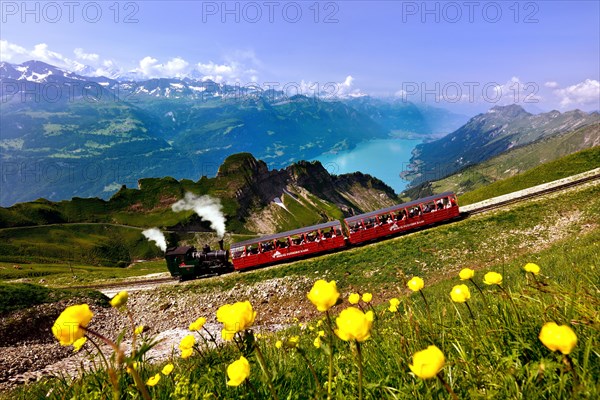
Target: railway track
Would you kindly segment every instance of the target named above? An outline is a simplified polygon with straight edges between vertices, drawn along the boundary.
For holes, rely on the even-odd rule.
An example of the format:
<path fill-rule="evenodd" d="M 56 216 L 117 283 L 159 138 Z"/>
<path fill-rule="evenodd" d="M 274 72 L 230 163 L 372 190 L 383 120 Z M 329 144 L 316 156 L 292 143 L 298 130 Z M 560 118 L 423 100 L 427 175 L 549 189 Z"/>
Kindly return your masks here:
<path fill-rule="evenodd" d="M 554 186 L 515 196 L 515 197 L 504 200 L 499 199 L 507 195 L 497 197 L 498 201 L 488 204 L 480 206 L 474 203 L 473 208 L 465 212 L 469 215 L 474 215 L 482 213 L 508 205 L 513 204 L 545 195 L 561 191 L 600 179 L 600 167 L 598 171 L 591 175 L 582 177 L 575 180 L 562 183 Z M 529 191 L 533 188 L 523 190 L 523 192 Z M 492 200 L 492 199 L 486 200 L 486 202 Z"/>
<path fill-rule="evenodd" d="M 460 208 L 468 209 L 460 213 L 465 217 L 479 214 L 510 205 L 545 195 L 562 191 L 567 189 L 585 184 L 596 180 L 600 180 L 600 168 L 584 174 L 578 174 L 583 176 L 572 180 L 564 179 L 515 192 L 510 194 L 504 195 Z M 97 289 L 103 292 L 108 293 L 116 292 L 116 289 L 141 289 L 147 286 L 150 288 L 157 285 L 170 282 L 174 284 L 178 281 L 170 276 L 165 278 L 145 279 L 94 285 L 75 286 L 70 288 L 89 289 Z M 206 275 L 198 278 L 214 276 L 215 275 Z M 535 189 L 539 186 L 538 190 Z M 549 187 L 545 186 L 552 185 Z M 484 203 L 480 205 L 477 204 Z"/>

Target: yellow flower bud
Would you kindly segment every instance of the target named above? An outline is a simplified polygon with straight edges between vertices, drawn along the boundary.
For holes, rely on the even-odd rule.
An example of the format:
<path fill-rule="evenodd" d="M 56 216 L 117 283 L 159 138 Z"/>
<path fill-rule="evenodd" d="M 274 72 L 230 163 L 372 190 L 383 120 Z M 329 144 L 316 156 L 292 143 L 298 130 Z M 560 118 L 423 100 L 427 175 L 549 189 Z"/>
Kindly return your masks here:
<path fill-rule="evenodd" d="M 283 343 L 281 340 L 277 340 L 275 344 L 275 346 L 278 350 L 279 349 L 282 347 Z"/>
<path fill-rule="evenodd" d="M 189 330 L 192 331 L 200 331 L 206 322 L 206 318 L 202 317 L 201 317 L 196 320 L 189 325 Z"/>
<path fill-rule="evenodd" d="M 362 296 L 362 301 L 366 303 L 367 303 L 371 302 L 372 298 L 372 294 L 370 293 L 364 293 Z"/>
<path fill-rule="evenodd" d="M 540 268 L 537 264 L 533 263 L 528 263 L 524 266 L 524 270 L 527 272 L 530 272 L 534 274 L 534 275 L 538 275 L 540 272 Z"/>
<path fill-rule="evenodd" d="M 467 285 L 461 284 L 462 285 L 458 285 L 454 286 L 450 294 L 451 297 L 453 301 L 459 303 L 463 303 L 470 299 L 471 295 L 469 289 Z"/>
<path fill-rule="evenodd" d="M 360 295 L 357 293 L 352 293 L 348 298 L 349 303 L 355 305 L 359 303 L 360 299 Z"/>
<path fill-rule="evenodd" d="M 249 377 L 250 373 L 250 365 L 248 361 L 245 357 L 241 356 L 238 360 L 235 361 L 227 367 L 227 373 L 229 380 L 226 385 L 233 386 L 238 386 L 242 383 Z"/>
<path fill-rule="evenodd" d="M 84 336 L 85 333 L 83 328 L 87 327 L 93 316 L 87 304 L 68 306 L 59 316 L 52 327 L 52 331 L 54 335 L 59 341 L 61 345 L 66 346 L 71 345 L 76 341 Z"/>
<path fill-rule="evenodd" d="M 415 292 L 417 292 L 421 290 L 424 286 L 424 280 L 419 277 L 414 277 L 407 283 L 407 287 L 411 290 Z"/>
<path fill-rule="evenodd" d="M 325 280 L 317 280 L 314 284 L 311 290 L 307 295 L 307 298 L 317 307 L 318 311 L 324 312 L 330 309 L 334 305 L 335 305 L 340 295 L 337 289 L 335 281 L 326 282 Z"/>
<path fill-rule="evenodd" d="M 139 325 L 141 326 L 137 326 L 134 331 L 136 335 L 139 335 L 143 333 L 145 328 L 143 325 Z"/>
<path fill-rule="evenodd" d="M 373 320 L 373 312 L 371 311 L 364 313 L 360 310 L 354 307 L 349 307 L 341 312 L 339 316 L 336 320 L 337 329 L 335 331 L 336 335 L 341 339 L 345 341 L 354 340 L 361 342 L 369 338 Z"/>
<path fill-rule="evenodd" d="M 170 363 L 166 365 L 165 365 L 162 370 L 161 372 L 166 376 L 167 376 L 173 371 L 174 367 L 174 365 Z"/>
<path fill-rule="evenodd" d="M 128 292 L 124 291 L 121 291 L 110 300 L 110 302 L 111 306 L 115 308 L 119 308 L 123 307 L 126 303 L 128 299 Z"/>
<path fill-rule="evenodd" d="M 409 366 L 412 372 L 417 376 L 423 379 L 427 379 L 435 377 L 440 372 L 444 365 L 445 361 L 444 355 L 438 347 L 431 345 L 424 350 L 418 352 L 413 355 L 413 364 Z"/>
<path fill-rule="evenodd" d="M 475 274 L 475 271 L 472 269 L 468 268 L 464 268 L 459 272 L 459 276 L 461 280 L 468 280 L 473 278 Z"/>
<path fill-rule="evenodd" d="M 248 328 L 253 324 L 257 313 L 254 311 L 249 301 L 244 302 L 237 302 L 231 305 L 230 304 L 226 304 L 220 307 L 217 311 L 217 320 L 223 324 L 222 337 L 225 340 L 232 340 L 235 334 Z"/>
<path fill-rule="evenodd" d="M 542 328 L 539 335 L 539 338 L 546 347 L 553 351 L 559 350 L 564 354 L 569 354 L 575 346 L 577 342 L 577 337 L 573 330 L 568 325 L 562 325 L 558 326 L 555 322 L 547 322 Z"/>
<path fill-rule="evenodd" d="M 484 283 L 488 285 L 492 285 L 496 284 L 500 285 L 502 283 L 502 279 L 503 279 L 501 274 L 494 272 L 489 272 L 484 275 Z"/>
<path fill-rule="evenodd" d="M 159 373 L 158 373 L 152 377 L 149 378 L 146 383 L 149 386 L 154 386 L 160 381 L 161 377 Z"/>

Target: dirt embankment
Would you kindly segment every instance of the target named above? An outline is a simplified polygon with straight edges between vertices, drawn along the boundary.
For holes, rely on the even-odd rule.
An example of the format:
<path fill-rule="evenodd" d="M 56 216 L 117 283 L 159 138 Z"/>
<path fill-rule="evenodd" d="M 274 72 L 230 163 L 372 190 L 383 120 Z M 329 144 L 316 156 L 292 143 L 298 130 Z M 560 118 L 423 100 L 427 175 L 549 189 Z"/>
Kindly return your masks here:
<path fill-rule="evenodd" d="M 161 338 L 161 343 L 152 350 L 151 355 L 157 362 L 178 354 L 177 346 L 182 337 L 188 334 L 187 326 L 201 315 L 207 318 L 206 328 L 216 337 L 220 336 L 221 323 L 217 323 L 215 315 L 217 308 L 224 304 L 249 299 L 257 313 L 255 331 L 275 331 L 286 327 L 294 317 L 304 320 L 318 315 L 312 308 L 298 305 L 307 302 L 297 301 L 305 296 L 312 283 L 312 279 L 287 277 L 268 280 L 251 286 L 237 285 L 230 290 L 201 293 L 194 290 L 194 282 L 184 283 L 174 289 L 170 284 L 166 291 L 156 286 L 145 286 L 142 291 L 135 287 L 123 287 L 118 290 L 131 290 L 128 306 L 134 317 L 135 325 L 146 325 L 149 329 L 145 334 Z M 115 339 L 119 332 L 130 327 L 126 315 L 105 305 L 94 304 L 88 298 L 41 305 L 0 317 L 0 391 L 19 384 L 35 381 L 45 376 L 56 374 L 65 374 L 76 376 L 80 367 L 91 367 L 89 352 L 94 352 L 93 346 L 88 342 L 81 352 L 74 354 L 71 347 L 61 347 L 51 334 L 51 327 L 60 313 L 69 305 L 87 302 L 95 314 L 88 328 Z M 106 352 L 110 354 L 110 349 L 106 348 Z"/>

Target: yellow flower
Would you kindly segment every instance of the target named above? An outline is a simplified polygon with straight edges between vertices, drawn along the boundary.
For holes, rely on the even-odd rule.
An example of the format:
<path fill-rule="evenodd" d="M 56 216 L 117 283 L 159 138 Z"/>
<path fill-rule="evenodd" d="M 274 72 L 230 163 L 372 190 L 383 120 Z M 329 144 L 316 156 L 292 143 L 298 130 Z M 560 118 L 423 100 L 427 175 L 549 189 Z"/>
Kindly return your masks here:
<path fill-rule="evenodd" d="M 232 340 L 235 334 L 248 328 L 253 324 L 257 313 L 254 311 L 249 301 L 244 302 L 237 302 L 231 305 L 230 304 L 226 304 L 220 307 L 217 311 L 217 320 L 223 324 L 224 328 L 222 331 L 222 338 L 225 340 Z"/>
<path fill-rule="evenodd" d="M 242 383 L 249 377 L 250 373 L 250 365 L 248 361 L 245 357 L 241 356 L 238 360 L 235 361 L 227 367 L 227 374 L 229 378 L 227 385 L 232 386 L 238 386 Z"/>
<path fill-rule="evenodd" d="M 192 331 L 199 331 L 203 327 L 206 322 L 206 318 L 202 317 L 201 317 L 196 320 L 189 325 L 189 330 Z"/>
<path fill-rule="evenodd" d="M 195 343 L 195 337 L 192 335 L 187 335 L 180 341 L 179 348 L 182 351 L 192 349 Z"/>
<path fill-rule="evenodd" d="M 111 306 L 115 308 L 119 308 L 125 305 L 128 299 L 128 293 L 125 291 L 121 291 L 110 300 L 110 302 Z"/>
<path fill-rule="evenodd" d="M 318 311 L 324 312 L 330 309 L 334 305 L 335 305 L 340 295 L 337 289 L 335 281 L 326 282 L 325 280 L 319 280 L 314 283 L 312 288 L 308 294 L 307 293 L 307 298 L 317 307 Z"/>
<path fill-rule="evenodd" d="M 419 277 L 414 277 L 407 283 L 407 287 L 411 290 L 415 292 L 417 292 L 421 290 L 424 286 L 424 280 Z"/>
<path fill-rule="evenodd" d="M 362 296 L 362 301 L 366 303 L 367 303 L 371 302 L 372 298 L 372 294 L 370 293 L 364 293 Z"/>
<path fill-rule="evenodd" d="M 389 308 L 388 308 L 390 312 L 397 312 L 398 310 L 398 305 L 400 304 L 400 300 L 397 298 L 393 298 L 389 300 L 390 305 Z"/>
<path fill-rule="evenodd" d="M 412 372 L 417 376 L 423 379 L 427 379 L 435 377 L 440 372 L 444 365 L 445 361 L 444 355 L 438 347 L 431 345 L 424 350 L 418 352 L 413 355 L 413 365 L 409 365 Z"/>
<path fill-rule="evenodd" d="M 527 272 L 530 272 L 534 274 L 534 275 L 538 275 L 540 272 L 540 268 L 537 264 L 533 263 L 528 263 L 524 266 L 524 270 Z"/>
<path fill-rule="evenodd" d="M 558 326 L 555 322 L 547 322 L 542 328 L 539 335 L 539 338 L 546 347 L 553 351 L 559 350 L 564 354 L 569 354 L 575 346 L 577 342 L 577 337 L 573 330 L 568 325 L 562 325 Z"/>
<path fill-rule="evenodd" d="M 502 275 L 498 273 L 494 272 L 489 272 L 487 273 L 486 273 L 483 280 L 485 284 L 490 285 L 498 284 L 498 285 L 502 283 Z"/>
<path fill-rule="evenodd" d="M 78 352 L 85 343 L 87 340 L 87 338 L 85 336 L 77 340 L 73 343 L 73 350 L 74 352 Z"/>
<path fill-rule="evenodd" d="M 321 341 L 320 336 L 318 336 L 314 339 L 313 344 L 316 348 L 320 348 L 321 346 Z"/>
<path fill-rule="evenodd" d="M 191 357 L 193 353 L 193 348 L 188 348 L 190 349 L 185 349 L 181 350 L 181 358 L 185 359 Z"/>
<path fill-rule="evenodd" d="M 464 268 L 459 272 L 459 276 L 461 280 L 468 280 L 473 278 L 475 274 L 475 271 L 472 269 L 468 268 Z"/>
<path fill-rule="evenodd" d="M 132 373 L 133 371 L 138 369 L 139 362 L 134 362 L 132 363 L 127 365 L 126 370 L 127 373 Z"/>
<path fill-rule="evenodd" d="M 463 303 L 470 299 L 471 295 L 469 289 L 467 285 L 461 284 L 462 285 L 458 285 L 454 286 L 450 294 L 451 297 L 453 301 L 459 303 Z"/>
<path fill-rule="evenodd" d="M 359 303 L 360 299 L 360 295 L 357 293 L 352 293 L 348 298 L 349 303 L 355 305 Z"/>
<path fill-rule="evenodd" d="M 76 341 L 84 336 L 85 333 L 83 328 L 87 327 L 93 316 L 87 304 L 68 306 L 59 316 L 52 327 L 52 331 L 54 335 L 59 341 L 61 345 L 66 346 L 71 345 Z"/>
<path fill-rule="evenodd" d="M 299 340 L 299 336 L 292 336 L 286 340 L 285 345 L 288 348 L 295 348 L 298 346 Z"/>
<path fill-rule="evenodd" d="M 139 325 L 141 326 L 137 326 L 134 331 L 136 335 L 139 335 L 143 333 L 145 328 L 143 325 Z"/>
<path fill-rule="evenodd" d="M 319 337 L 323 337 L 325 336 L 325 332 L 324 330 L 320 330 L 319 332 L 318 330 L 318 335 Z"/>
<path fill-rule="evenodd" d="M 281 348 L 283 344 L 281 340 L 277 340 L 275 344 L 275 346 L 278 350 L 279 349 Z"/>
<path fill-rule="evenodd" d="M 364 313 L 360 310 L 354 307 L 349 307 L 341 312 L 339 316 L 336 320 L 337 329 L 335 331 L 336 335 L 341 339 L 345 341 L 354 340 L 361 342 L 368 339 L 370 336 L 370 332 L 373 320 L 373 312 L 371 311 Z"/>
<path fill-rule="evenodd" d="M 170 363 L 166 365 L 165 365 L 162 370 L 161 372 L 166 376 L 167 376 L 173 371 L 174 367 L 174 365 Z"/>
<path fill-rule="evenodd" d="M 146 383 L 149 386 L 154 386 L 160 381 L 161 377 L 159 373 L 158 373 L 152 377 L 149 378 Z"/>

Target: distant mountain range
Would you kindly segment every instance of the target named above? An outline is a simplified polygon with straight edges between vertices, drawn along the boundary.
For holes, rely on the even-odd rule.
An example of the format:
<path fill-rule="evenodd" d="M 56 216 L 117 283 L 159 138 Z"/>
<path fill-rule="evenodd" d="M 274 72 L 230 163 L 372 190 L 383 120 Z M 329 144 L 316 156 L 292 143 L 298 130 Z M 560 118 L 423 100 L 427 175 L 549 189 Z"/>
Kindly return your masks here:
<path fill-rule="evenodd" d="M 183 180 L 179 181 L 172 178 L 148 178 L 139 180 L 135 188 L 121 187 L 108 201 L 97 198 L 74 198 L 68 201 L 54 202 L 43 199 L 31 202 L 20 203 L 8 208 L 0 208 L 0 228 L 69 223 L 108 223 L 144 227 L 157 226 L 164 230 L 187 231 L 211 231 L 209 224 L 192 212 L 174 213 L 170 206 L 189 192 L 199 195 L 211 195 L 221 199 L 229 233 L 272 233 L 337 219 L 354 214 L 392 205 L 398 201 L 392 189 L 376 178 L 359 173 L 331 176 L 319 162 L 300 161 L 280 170 L 269 170 L 265 162 L 255 159 L 250 153 L 240 153 L 228 157 L 218 169 L 217 177 L 211 178 L 204 177 L 197 181 Z"/>
<path fill-rule="evenodd" d="M 411 161 L 411 170 L 405 173 L 404 177 L 410 180 L 413 187 L 424 182 L 439 180 L 469 166 L 483 162 L 508 150 L 546 139 L 598 123 L 600 116 L 598 112 L 588 113 L 578 110 L 562 113 L 556 110 L 535 115 L 529 113 L 517 104 L 507 106 L 495 106 L 486 113 L 480 114 L 472 118 L 462 127 L 438 140 L 420 144 L 414 149 Z M 597 142 L 600 133 L 597 128 L 591 130 L 583 139 Z"/>
<path fill-rule="evenodd" d="M 264 160 L 270 168 L 282 168 L 298 160 L 314 158 L 325 152 L 351 149 L 362 141 L 396 136 L 432 139 L 458 128 L 467 118 L 444 110 L 391 100 L 381 100 L 368 97 L 327 99 L 297 95 L 288 98 L 283 92 L 223 84 L 201 79 L 154 79 L 139 81 L 84 76 L 38 61 L 29 61 L 18 65 L 0 62 L 0 161 L 2 165 L 2 186 L 9 189 L 0 192 L 0 205 L 4 206 L 41 197 L 57 200 L 75 197 L 101 196 L 107 198 L 123 184 L 135 185 L 139 178 L 171 176 L 177 178 L 198 179 L 201 175 L 214 176 L 219 166 L 228 155 L 246 151 Z"/>

